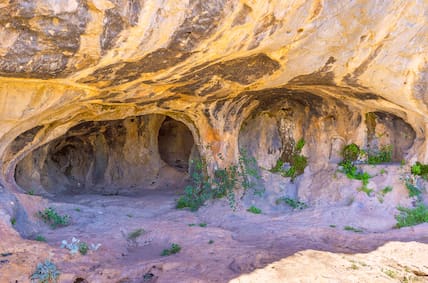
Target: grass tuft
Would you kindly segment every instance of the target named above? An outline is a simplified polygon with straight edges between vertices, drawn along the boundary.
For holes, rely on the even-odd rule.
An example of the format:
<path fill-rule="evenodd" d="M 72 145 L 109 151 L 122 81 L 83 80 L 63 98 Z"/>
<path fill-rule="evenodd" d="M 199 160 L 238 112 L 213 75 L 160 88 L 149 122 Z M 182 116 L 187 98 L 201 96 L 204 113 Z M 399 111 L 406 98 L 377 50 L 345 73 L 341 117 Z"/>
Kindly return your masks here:
<path fill-rule="evenodd" d="M 129 233 L 127 237 L 130 240 L 134 240 L 136 239 L 145 233 L 145 230 L 141 228 L 137 229 Z"/>
<path fill-rule="evenodd" d="M 355 232 L 358 233 L 364 232 L 362 231 L 364 230 L 360 229 L 350 226 L 346 226 L 345 225 L 344 230 L 349 231 Z"/>
<path fill-rule="evenodd" d="M 174 254 L 175 254 L 181 251 L 181 246 L 177 244 L 173 243 L 172 243 L 170 248 L 168 249 L 164 249 L 161 254 L 161 256 L 168 256 Z"/>
<path fill-rule="evenodd" d="M 261 214 L 262 212 L 262 210 L 254 206 L 252 206 L 246 210 L 249 212 L 255 214 Z"/>

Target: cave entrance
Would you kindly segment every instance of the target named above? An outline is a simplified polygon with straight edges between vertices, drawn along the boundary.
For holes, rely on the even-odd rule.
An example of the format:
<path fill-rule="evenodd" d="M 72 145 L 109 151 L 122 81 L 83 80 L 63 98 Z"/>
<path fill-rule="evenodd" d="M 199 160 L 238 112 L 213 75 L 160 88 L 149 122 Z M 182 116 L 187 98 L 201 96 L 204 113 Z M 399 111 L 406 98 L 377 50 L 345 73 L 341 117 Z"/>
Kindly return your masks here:
<path fill-rule="evenodd" d="M 169 165 L 181 171 L 188 171 L 189 165 L 189 159 L 191 155 L 194 144 L 192 133 L 184 123 L 175 120 L 171 118 L 167 117 L 162 124 L 159 131 L 158 139 L 159 153 L 162 160 Z"/>
<path fill-rule="evenodd" d="M 55 195 L 62 194 L 85 194 L 92 193 L 108 195 L 135 193 L 146 189 L 156 189 L 169 188 L 182 189 L 188 175 L 189 158 L 193 152 L 198 152 L 195 148 L 192 133 L 185 124 L 163 115 L 153 114 L 149 115 L 129 117 L 121 120 L 99 121 L 88 121 L 75 126 L 70 129 L 62 136 L 36 149 L 19 162 L 15 171 L 15 179 L 18 185 L 29 192 L 40 194 L 47 192 Z"/>

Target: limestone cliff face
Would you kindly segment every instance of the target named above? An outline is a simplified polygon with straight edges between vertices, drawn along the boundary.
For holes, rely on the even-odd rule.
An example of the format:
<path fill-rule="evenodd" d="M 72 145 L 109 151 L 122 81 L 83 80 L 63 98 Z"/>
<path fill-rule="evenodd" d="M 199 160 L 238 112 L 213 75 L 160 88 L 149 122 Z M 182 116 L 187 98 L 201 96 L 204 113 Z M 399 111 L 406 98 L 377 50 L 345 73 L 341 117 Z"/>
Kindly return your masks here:
<path fill-rule="evenodd" d="M 193 137 L 195 147 L 186 143 L 187 152 L 205 157 L 213 168 L 236 161 L 240 146 L 249 150 L 263 167 L 271 167 L 301 136 L 307 141 L 306 154 L 314 171 L 329 162 L 336 162 L 342 145 L 353 141 L 365 147 L 394 144 L 394 160 L 415 159 L 428 162 L 426 137 L 428 109 L 428 3 L 424 1 L 365 1 L 299 0 L 293 1 L 163 0 L 63 0 L 5 1 L 0 2 L 0 183 L 12 189 L 20 189 L 16 182 L 21 177 L 19 172 L 46 188 L 56 178 L 58 183 L 78 183 L 93 184 L 98 180 L 123 185 L 113 169 L 114 160 L 121 160 L 129 168 L 138 168 L 152 176 L 158 176 L 159 170 L 171 155 L 162 159 L 157 151 L 159 131 L 166 116 L 186 125 Z M 77 155 L 73 168 L 67 169 L 58 152 Z M 127 170 L 129 183 L 142 181 L 133 170 Z M 140 142 L 141 146 L 113 157 L 129 145 Z M 60 176 L 43 181 L 56 167 Z M 135 125 L 128 121 L 132 117 L 146 123 Z M 108 129 L 116 129 L 115 135 L 107 138 Z M 72 171 L 84 163 L 85 172 Z M 81 161 L 86 157 L 98 160 L 93 162 Z M 141 157 L 128 161 L 133 154 Z M 124 127 L 124 131 L 117 130 L 119 124 Z M 147 164 L 144 170 L 137 164 Z M 111 159 L 101 159 L 107 154 Z M 31 156 L 39 156 L 35 162 Z"/>

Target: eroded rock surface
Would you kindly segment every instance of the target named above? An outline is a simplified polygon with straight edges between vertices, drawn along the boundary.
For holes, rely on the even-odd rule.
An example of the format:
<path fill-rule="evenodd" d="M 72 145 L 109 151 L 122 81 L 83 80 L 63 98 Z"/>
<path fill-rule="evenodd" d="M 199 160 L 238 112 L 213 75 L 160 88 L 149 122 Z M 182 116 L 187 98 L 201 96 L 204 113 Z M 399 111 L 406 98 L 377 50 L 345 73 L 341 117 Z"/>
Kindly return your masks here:
<path fill-rule="evenodd" d="M 195 159 L 206 161 L 208 175 L 237 162 L 243 151 L 256 158 L 267 194 L 258 200 L 249 196 L 241 200 L 246 205 L 256 203 L 272 216 L 291 212 L 275 205 L 275 199 L 284 195 L 297 197 L 316 207 L 343 206 L 355 208 L 349 217 L 363 213 L 369 220 L 356 223 L 369 232 L 386 231 L 393 227 L 395 206 L 412 204 L 402 181 L 414 161 L 428 162 L 427 138 L 428 96 L 428 4 L 424 1 L 343 1 L 321 0 L 276 1 L 192 0 L 185 1 L 97 0 L 5 0 L 0 2 L 0 225 L 0 237 L 26 245 L 9 222 L 15 219 L 20 236 L 30 237 L 42 228 L 34 216 L 37 203 L 47 205 L 43 196 L 62 204 L 68 201 L 62 197 L 89 194 L 101 195 L 140 194 L 143 190 L 173 189 L 180 193 L 192 174 Z M 403 168 L 393 165 L 382 168 L 387 173 L 367 168 L 375 176 L 368 185 L 372 194 L 358 191 L 359 183 L 335 174 L 343 146 L 353 142 L 368 150 L 377 151 L 384 146 L 392 146 L 392 161 L 407 163 Z M 289 162 L 298 139 L 306 140 L 302 153 L 309 158 L 304 175 L 293 181 L 268 171 L 280 160 Z M 249 272 L 261 264 L 245 263 L 237 256 L 231 270 Z M 396 190 L 380 203 L 376 198 L 384 187 L 392 184 Z M 397 240 L 410 240 L 420 234 L 407 237 L 403 233 Z M 51 247 L 58 239 L 53 233 L 48 240 Z M 38 194 L 34 202 L 22 193 Z M 131 283 L 141 274 L 130 272 Z M 234 274 L 223 277 L 231 280 L 239 275 Z M 112 279 L 122 280 L 112 271 Z M 96 211 L 97 203 L 88 205 Z M 225 255 L 236 256 L 236 250 Z M 267 261 L 280 260 L 279 255 Z M 192 280 L 204 278 L 196 274 Z M 271 249 L 258 244 L 260 249 Z"/>

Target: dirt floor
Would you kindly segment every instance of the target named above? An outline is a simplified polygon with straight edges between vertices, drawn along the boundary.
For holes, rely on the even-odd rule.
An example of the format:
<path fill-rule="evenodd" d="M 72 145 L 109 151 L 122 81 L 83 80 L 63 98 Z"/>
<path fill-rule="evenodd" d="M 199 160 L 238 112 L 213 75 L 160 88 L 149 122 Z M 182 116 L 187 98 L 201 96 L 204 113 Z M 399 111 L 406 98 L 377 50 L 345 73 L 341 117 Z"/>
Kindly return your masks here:
<path fill-rule="evenodd" d="M 29 282 L 29 276 L 35 269 L 37 263 L 49 259 L 56 264 L 61 273 L 60 282 L 260 282 L 428 282 L 428 223 L 409 228 L 357 232 L 344 230 L 345 226 L 354 223 L 359 210 L 358 203 L 342 206 L 314 207 L 283 213 L 264 213 L 257 215 L 249 212 L 241 205 L 233 212 L 223 200 L 210 203 L 196 212 L 175 209 L 175 204 L 179 191 L 159 190 L 155 191 L 143 191 L 138 195 L 85 195 L 65 196 L 47 201 L 35 196 L 22 196 L 21 201 L 25 198 L 29 215 L 46 206 L 54 207 L 59 213 L 71 215 L 72 225 L 54 230 L 42 222 L 35 226 L 30 238 L 40 235 L 46 238 L 46 243 L 21 239 L 12 235 L 0 241 L 0 282 Z M 71 241 L 73 236 L 88 243 L 101 243 L 100 248 L 85 255 L 76 254 L 71 255 L 67 249 L 60 247 L 63 240 Z M 162 251 L 174 243 L 182 247 L 179 253 L 168 256 L 161 256 Z M 134 241 L 127 236 L 138 229 L 145 229 Z"/>

